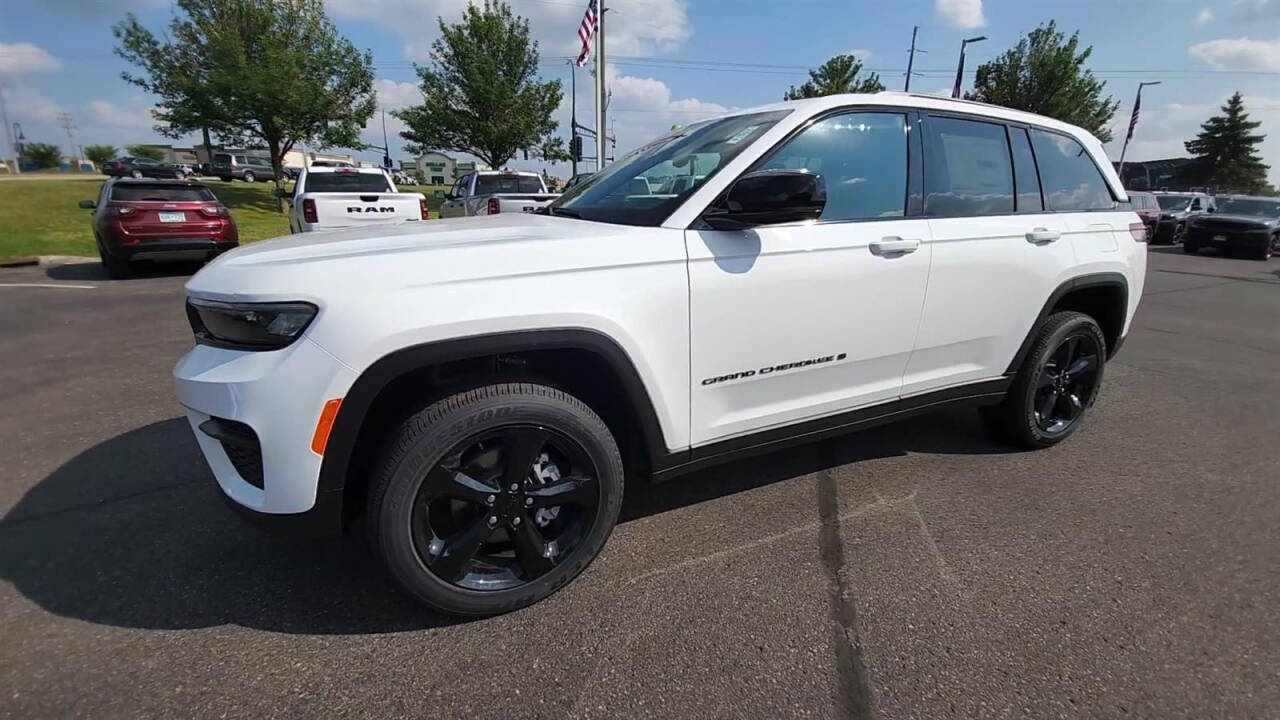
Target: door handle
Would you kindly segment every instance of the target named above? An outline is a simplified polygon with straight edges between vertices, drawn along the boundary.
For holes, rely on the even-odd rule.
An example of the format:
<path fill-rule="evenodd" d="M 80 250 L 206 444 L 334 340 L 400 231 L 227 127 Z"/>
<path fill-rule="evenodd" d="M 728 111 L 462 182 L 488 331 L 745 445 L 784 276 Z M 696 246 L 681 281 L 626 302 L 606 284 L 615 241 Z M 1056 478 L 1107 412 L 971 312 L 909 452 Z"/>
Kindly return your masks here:
<path fill-rule="evenodd" d="M 874 241 L 869 244 L 869 249 L 872 254 L 879 256 L 892 256 L 908 254 L 917 250 L 920 245 L 920 239 L 906 239 L 896 236 L 882 237 L 879 241 Z"/>
<path fill-rule="evenodd" d="M 1026 233 L 1025 237 L 1028 242 L 1037 245 L 1050 243 L 1056 241 L 1061 237 L 1061 233 L 1056 231 L 1051 231 L 1044 228 L 1036 228 L 1031 231 Z"/>

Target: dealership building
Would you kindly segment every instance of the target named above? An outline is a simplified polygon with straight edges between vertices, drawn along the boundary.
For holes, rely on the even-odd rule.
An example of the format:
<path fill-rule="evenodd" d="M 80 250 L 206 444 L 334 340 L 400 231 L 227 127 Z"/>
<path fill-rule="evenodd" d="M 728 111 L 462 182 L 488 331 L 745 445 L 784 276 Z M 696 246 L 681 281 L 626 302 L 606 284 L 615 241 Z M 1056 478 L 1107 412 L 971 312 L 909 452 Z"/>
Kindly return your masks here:
<path fill-rule="evenodd" d="M 423 183 L 438 185 L 452 185 L 459 175 L 478 170 L 487 170 L 489 166 L 472 161 L 459 161 L 443 153 L 433 151 L 424 153 L 417 158 L 415 162 L 417 173 Z"/>

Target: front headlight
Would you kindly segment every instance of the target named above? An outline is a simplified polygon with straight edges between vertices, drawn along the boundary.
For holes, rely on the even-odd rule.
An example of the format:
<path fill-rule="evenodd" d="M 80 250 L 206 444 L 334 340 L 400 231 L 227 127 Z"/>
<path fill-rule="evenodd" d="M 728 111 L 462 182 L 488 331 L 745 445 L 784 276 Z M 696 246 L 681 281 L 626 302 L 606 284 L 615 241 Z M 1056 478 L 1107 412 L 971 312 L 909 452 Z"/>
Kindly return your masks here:
<path fill-rule="evenodd" d="M 198 343 L 233 349 L 254 351 L 273 350 L 288 346 L 298 338 L 318 313 L 315 305 L 303 302 L 265 303 L 227 303 L 188 297 L 186 306 L 188 318 Z"/>

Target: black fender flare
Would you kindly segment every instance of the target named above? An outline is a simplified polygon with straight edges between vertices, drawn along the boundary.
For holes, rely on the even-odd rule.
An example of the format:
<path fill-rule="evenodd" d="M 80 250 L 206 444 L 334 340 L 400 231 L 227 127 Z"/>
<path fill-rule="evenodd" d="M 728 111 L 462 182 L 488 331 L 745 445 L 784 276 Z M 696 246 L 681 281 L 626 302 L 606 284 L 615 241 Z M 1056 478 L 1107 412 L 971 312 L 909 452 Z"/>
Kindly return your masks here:
<path fill-rule="evenodd" d="M 1049 296 L 1026 335 L 1023 342 L 1005 372 L 1006 375 L 1015 375 L 1022 364 L 1034 341 L 1037 330 L 1048 316 L 1056 304 L 1064 297 L 1073 291 L 1088 287 L 1109 286 L 1119 287 L 1120 293 L 1120 311 L 1121 323 L 1116 340 L 1107 350 L 1108 359 L 1114 356 L 1123 339 L 1122 333 L 1124 321 L 1127 317 L 1129 291 L 1126 276 L 1117 272 L 1104 272 L 1079 276 L 1062 282 Z"/>
<path fill-rule="evenodd" d="M 636 420 L 650 457 L 657 459 L 667 455 L 665 440 L 648 392 L 631 359 L 615 340 L 597 331 L 578 328 L 556 328 L 480 335 L 415 345 L 397 350 L 377 360 L 361 373 L 344 397 L 328 439 L 318 481 L 318 494 L 340 490 L 345 486 L 350 463 L 361 428 L 375 399 L 394 380 L 412 371 L 450 361 L 535 350 L 574 349 L 590 351 L 603 358 L 621 380 L 620 388 L 636 413 Z"/>

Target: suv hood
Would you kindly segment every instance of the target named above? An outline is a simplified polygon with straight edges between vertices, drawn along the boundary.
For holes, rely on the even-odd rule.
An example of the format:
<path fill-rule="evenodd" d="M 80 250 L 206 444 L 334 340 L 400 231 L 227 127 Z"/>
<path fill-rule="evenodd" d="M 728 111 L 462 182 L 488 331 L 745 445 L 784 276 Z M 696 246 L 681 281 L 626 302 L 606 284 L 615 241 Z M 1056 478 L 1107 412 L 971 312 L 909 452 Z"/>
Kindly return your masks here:
<path fill-rule="evenodd" d="M 1257 228 L 1272 227 L 1280 225 L 1280 220 L 1252 215 L 1238 215 L 1219 213 L 1200 217 L 1193 222 L 1198 225 L 1217 226 L 1252 227 Z"/>
<path fill-rule="evenodd" d="M 423 221 L 292 235 L 243 246 L 216 258 L 186 283 L 189 294 L 212 299 L 315 299 L 337 284 L 349 288 L 363 284 L 375 289 L 572 270 L 609 264 L 610 243 L 601 241 L 655 230 L 528 213 L 504 213 L 498 215 Z"/>

